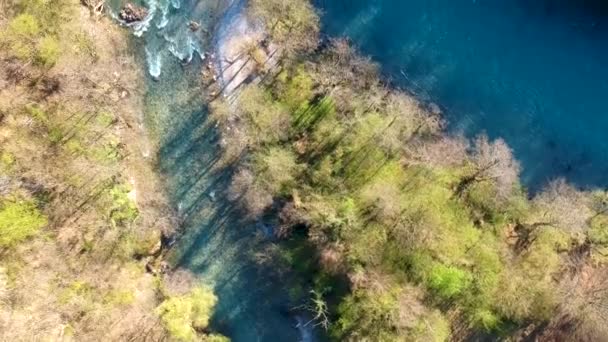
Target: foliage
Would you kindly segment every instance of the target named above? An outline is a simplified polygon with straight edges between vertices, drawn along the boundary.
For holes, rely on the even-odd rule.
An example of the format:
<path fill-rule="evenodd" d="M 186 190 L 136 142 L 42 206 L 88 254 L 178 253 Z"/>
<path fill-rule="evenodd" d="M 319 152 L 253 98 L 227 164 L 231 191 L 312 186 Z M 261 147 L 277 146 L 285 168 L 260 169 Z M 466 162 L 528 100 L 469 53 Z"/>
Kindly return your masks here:
<path fill-rule="evenodd" d="M 60 49 L 59 41 L 55 38 L 51 36 L 47 36 L 42 38 L 39 44 L 38 48 L 37 61 L 41 64 L 46 67 L 51 67 L 56 63 L 59 58 L 61 52 Z"/>
<path fill-rule="evenodd" d="M 262 22 L 266 27 L 268 33 L 274 41 L 278 42 L 288 55 L 292 55 L 297 52 L 311 49 L 315 47 L 319 28 L 319 19 L 315 12 L 314 8 L 309 1 L 291 0 L 254 0 L 248 3 L 250 8 L 249 12 L 253 18 Z"/>
<path fill-rule="evenodd" d="M 389 289 L 366 289 L 358 290 L 343 300 L 338 309 L 340 317 L 332 329 L 333 336 L 338 340 L 357 341 L 395 341 L 399 340 L 410 341 L 434 341 L 441 342 L 449 340 L 450 334 L 449 322 L 438 310 L 427 310 L 420 301 L 420 295 L 417 290 L 408 286 L 394 286 Z"/>
<path fill-rule="evenodd" d="M 107 194 L 109 202 L 109 214 L 108 216 L 113 225 L 128 225 L 136 219 L 139 213 L 136 204 L 129 196 L 130 192 L 132 191 L 128 185 L 119 183 L 114 185 L 113 187 L 108 190 Z"/>
<path fill-rule="evenodd" d="M 1 152 L 0 153 L 0 170 L 4 171 L 5 172 L 9 172 L 13 167 L 16 161 L 15 155 L 7 151 L 3 151 Z"/>
<path fill-rule="evenodd" d="M 182 341 L 195 341 L 197 338 L 197 332 L 207 327 L 214 307 L 217 301 L 217 298 L 210 289 L 203 287 L 198 287 L 193 289 L 190 293 L 180 296 L 170 297 L 166 299 L 157 307 L 156 312 L 160 317 L 167 331 L 176 339 Z M 213 337 L 211 341 L 217 340 L 219 337 Z"/>
<path fill-rule="evenodd" d="M 338 338 L 352 341 L 359 340 L 384 341 L 393 341 L 398 339 L 394 326 L 396 317 L 399 307 L 398 299 L 395 290 L 379 293 L 370 293 L 366 291 L 358 291 L 347 297 L 340 305 L 338 311 L 340 316 L 334 328 L 334 335 Z"/>
<path fill-rule="evenodd" d="M 16 3 L 16 9 L 19 14 L 11 19 L 6 29 L 0 33 L 0 46 L 4 45 L 8 47 L 8 52 L 11 56 L 26 62 L 34 62 L 45 68 L 50 68 L 56 63 L 61 53 L 61 48 L 59 38 L 61 24 L 66 16 L 70 14 L 70 7 L 65 0 L 48 1 L 44 0 L 23 0 Z"/>
<path fill-rule="evenodd" d="M 295 160 L 295 156 L 291 151 L 277 147 L 272 147 L 254 156 L 254 169 L 258 175 L 260 182 L 264 183 L 266 189 L 275 194 L 289 192 L 285 189 L 295 180 L 299 168 Z"/>
<path fill-rule="evenodd" d="M 452 266 L 438 265 L 432 267 L 428 280 L 430 289 L 437 293 L 440 299 L 450 299 L 462 293 L 470 285 L 471 275 L 467 272 Z"/>
<path fill-rule="evenodd" d="M 577 276 L 608 247 L 607 223 L 608 197 L 604 191 L 582 191 L 560 180 L 551 181 L 545 189 L 531 197 L 519 182 L 520 166 L 507 142 L 482 135 L 470 140 L 461 136 L 448 136 L 442 132 L 443 120 L 425 109 L 408 94 L 385 86 L 378 78 L 378 68 L 342 40 L 328 41 L 316 46 L 316 19 L 308 1 L 255 0 L 249 3 L 250 14 L 267 28 L 270 40 L 286 52 L 275 73 L 241 89 L 233 113 L 224 104 L 211 109 L 221 125 L 230 122 L 231 133 L 237 129 L 242 135 L 226 134 L 226 146 L 243 146 L 231 193 L 254 218 L 271 209 L 280 209 L 281 226 L 306 227 L 307 241 L 317 247 L 319 255 L 331 249 L 335 266 L 319 258 L 317 267 L 328 273 L 338 270 L 350 281 L 351 293 L 328 302 L 329 317 L 335 317 L 331 333 L 338 340 L 377 341 L 448 340 L 454 324 L 467 325 L 470 334 L 491 335 L 528 324 L 545 324 L 564 302 L 558 296 L 565 269 L 572 269 Z M 291 265 L 299 273 L 317 274 L 310 260 L 292 261 Z M 402 322 L 404 303 L 408 303 L 414 318 Z M 442 311 L 459 312 L 459 320 L 448 320 Z M 286 243 L 291 256 L 303 247 Z M 295 292 L 306 292 L 301 283 Z M 417 296 L 409 295 L 415 287 Z"/>
<path fill-rule="evenodd" d="M 12 19 L 8 26 L 7 30 L 3 32 L 1 37 L 4 44 L 8 45 L 10 54 L 15 57 L 24 60 L 28 60 L 32 58 L 35 52 L 35 45 L 34 41 L 40 33 L 40 29 L 38 21 L 32 14 L 22 14 Z"/>
<path fill-rule="evenodd" d="M 19 199 L 4 199 L 0 205 L 0 247 L 6 248 L 13 247 L 17 244 L 37 234 L 41 228 L 47 224 L 47 218 L 41 213 L 33 202 Z"/>

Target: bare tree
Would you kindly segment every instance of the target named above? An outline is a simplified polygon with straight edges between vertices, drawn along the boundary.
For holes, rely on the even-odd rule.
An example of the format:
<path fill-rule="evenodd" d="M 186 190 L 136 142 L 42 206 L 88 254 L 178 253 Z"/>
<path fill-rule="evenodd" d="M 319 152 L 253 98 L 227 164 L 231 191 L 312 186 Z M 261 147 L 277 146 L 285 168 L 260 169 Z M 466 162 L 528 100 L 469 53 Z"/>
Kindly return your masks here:
<path fill-rule="evenodd" d="M 592 215 L 589 198 L 584 192 L 579 191 L 572 186 L 566 183 L 565 179 L 558 179 L 553 181 L 540 193 L 533 199 L 533 204 L 539 216 L 538 221 L 544 221 L 558 228 L 575 233 L 581 233 L 586 230 L 588 220 Z"/>
<path fill-rule="evenodd" d="M 242 168 L 234 176 L 228 191 L 228 198 L 241 204 L 249 216 L 254 217 L 258 217 L 271 205 L 273 200 L 271 194 L 256 183 L 253 173 L 250 170 Z"/>
<path fill-rule="evenodd" d="M 581 241 L 584 240 L 584 233 L 587 229 L 589 220 L 593 215 L 590 205 L 589 197 L 583 192 L 577 190 L 562 179 L 558 179 L 546 185 L 548 186 L 532 200 L 532 206 L 531 210 L 524 219 L 517 221 L 514 230 L 517 236 L 517 242 L 515 246 L 515 251 L 522 251 L 528 248 L 537 238 L 539 230 L 547 227 L 551 227 L 574 234 L 578 234 Z"/>
<path fill-rule="evenodd" d="M 492 182 L 496 190 L 496 195 L 497 199 L 502 200 L 506 199 L 512 192 L 515 185 L 517 184 L 520 170 L 520 165 L 514 158 L 511 150 L 503 139 L 498 139 L 490 142 L 487 136 L 481 135 L 475 139 L 471 159 L 473 163 L 473 172 L 461 179 L 456 189 L 456 195 L 461 196 L 473 183 L 487 181 Z"/>
<path fill-rule="evenodd" d="M 599 268 L 593 268 L 589 265 L 562 279 L 560 286 L 564 300 L 561 303 L 559 312 L 549 323 L 537 340 L 542 341 L 576 341 L 591 342 L 608 340 L 608 328 L 605 324 L 608 320 L 608 271 L 605 267 Z"/>
<path fill-rule="evenodd" d="M 463 165 L 468 157 L 469 141 L 462 136 L 454 136 L 452 137 L 443 135 L 439 137 L 429 140 L 419 141 L 413 144 L 413 147 L 411 153 L 415 161 L 419 162 L 432 167 L 454 167 Z"/>
<path fill-rule="evenodd" d="M 300 51 L 305 51 L 317 47 L 319 27 L 319 19 L 312 4 L 308 1 L 294 0 L 253 0 L 249 2 L 249 12 L 251 17 L 260 21 L 266 28 L 271 40 L 279 45 L 285 55 L 292 55 Z"/>
<path fill-rule="evenodd" d="M 315 65 L 315 69 L 316 73 L 315 78 L 319 83 L 324 92 L 331 92 L 334 96 L 337 90 L 339 92 L 348 91 L 352 95 L 359 92 L 356 90 L 365 90 L 369 92 L 370 88 L 378 85 L 378 66 L 367 57 L 361 56 L 345 39 L 334 39 L 329 42 L 329 46 L 324 51 Z"/>

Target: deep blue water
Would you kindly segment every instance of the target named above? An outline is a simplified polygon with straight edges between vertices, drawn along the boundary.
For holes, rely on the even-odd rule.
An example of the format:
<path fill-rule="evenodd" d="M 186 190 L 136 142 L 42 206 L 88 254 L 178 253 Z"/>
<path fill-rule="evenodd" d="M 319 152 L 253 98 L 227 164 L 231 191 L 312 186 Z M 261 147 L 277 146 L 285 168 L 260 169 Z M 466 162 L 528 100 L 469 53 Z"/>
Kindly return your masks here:
<path fill-rule="evenodd" d="M 383 72 L 395 83 L 415 93 L 422 99 L 440 105 L 449 124 L 449 130 L 471 136 L 484 132 L 493 138 L 502 137 L 509 143 L 523 167 L 522 179 L 533 191 L 555 177 L 564 177 L 570 182 L 583 187 L 608 186 L 608 11 L 601 1 L 501 0 L 316 0 L 323 13 L 324 31 L 333 36 L 346 36 L 365 53 L 381 64 Z"/>

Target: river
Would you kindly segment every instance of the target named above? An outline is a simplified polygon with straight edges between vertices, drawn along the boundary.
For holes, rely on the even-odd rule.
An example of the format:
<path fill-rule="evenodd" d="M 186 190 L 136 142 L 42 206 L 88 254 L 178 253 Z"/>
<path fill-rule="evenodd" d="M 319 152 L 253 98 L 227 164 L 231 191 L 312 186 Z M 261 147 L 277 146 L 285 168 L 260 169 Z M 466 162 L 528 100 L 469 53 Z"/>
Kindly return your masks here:
<path fill-rule="evenodd" d="M 149 8 L 149 14 L 146 20 L 130 27 L 136 37 L 132 41 L 133 53 L 140 56 L 142 68 L 146 69 L 145 109 L 144 114 L 147 131 L 158 144 L 157 158 L 160 173 L 164 176 L 169 198 L 178 211 L 182 221 L 183 234 L 173 249 L 175 264 L 190 270 L 205 284 L 212 287 L 219 300 L 211 324 L 213 329 L 231 338 L 232 342 L 269 341 L 313 341 L 313 336 L 309 328 L 296 327 L 305 319 L 293 313 L 288 291 L 272 268 L 260 265 L 256 257 L 271 243 L 264 235 L 264 226 L 243 219 L 241 214 L 225 197 L 231 171 L 216 168 L 220 152 L 217 133 L 214 126 L 207 121 L 205 89 L 201 89 L 201 71 L 205 64 L 200 56 L 216 52 L 219 43 L 214 33 L 221 29 L 219 25 L 230 24 L 230 16 L 238 13 L 239 2 L 227 0 L 148 0 L 143 2 L 134 2 Z M 112 15 L 117 19 L 117 14 L 124 2 L 120 0 L 111 0 Z M 200 28 L 194 31 L 188 26 L 191 21 L 199 22 Z"/>
<path fill-rule="evenodd" d="M 588 1 L 392 0 L 316 0 L 323 12 L 324 31 L 332 35 L 345 35 L 382 65 L 383 73 L 396 84 L 407 89 L 425 101 L 437 103 L 443 110 L 451 132 L 473 136 L 485 131 L 492 138 L 503 137 L 512 147 L 523 165 L 523 182 L 532 189 L 541 187 L 547 180 L 561 176 L 580 186 L 608 186 L 608 139 L 604 139 L 608 118 L 603 100 L 608 95 L 607 40 L 608 27 L 605 14 Z M 208 124 L 203 93 L 200 88 L 201 54 L 215 50 L 217 25 L 230 4 L 230 0 L 146 0 L 144 4 L 150 9 L 149 21 L 131 27 L 139 38 L 133 39 L 133 52 L 141 57 L 142 66 L 148 74 L 144 115 L 148 130 L 159 144 L 157 159 L 160 170 L 165 177 L 170 198 L 183 220 L 184 235 L 176 247 L 175 263 L 193 271 L 205 283 L 213 287 L 220 301 L 212 321 L 213 327 L 236 342 L 263 341 L 289 341 L 310 340 L 309 333 L 294 328 L 298 320 L 289 313 L 289 294 L 272 269 L 255 263 L 256 255 L 270 243 L 257 226 L 241 218 L 241 214 L 224 197 L 230 172 L 218 172 L 214 167 L 219 156 L 217 131 Z M 202 25 L 198 31 L 189 30 L 188 24 L 192 19 Z M 110 0 L 114 9 L 120 8 L 121 0 Z"/>
<path fill-rule="evenodd" d="M 472 136 L 485 131 L 491 138 L 503 137 L 514 150 L 523 167 L 522 180 L 533 192 L 555 177 L 563 177 L 573 184 L 583 187 L 608 187 L 608 107 L 606 101 L 608 93 L 608 2 L 596 0 L 315 0 L 323 12 L 323 31 L 333 36 L 346 36 L 366 54 L 379 62 L 385 75 L 396 84 L 409 90 L 425 101 L 434 102 L 442 108 L 451 132 Z"/>

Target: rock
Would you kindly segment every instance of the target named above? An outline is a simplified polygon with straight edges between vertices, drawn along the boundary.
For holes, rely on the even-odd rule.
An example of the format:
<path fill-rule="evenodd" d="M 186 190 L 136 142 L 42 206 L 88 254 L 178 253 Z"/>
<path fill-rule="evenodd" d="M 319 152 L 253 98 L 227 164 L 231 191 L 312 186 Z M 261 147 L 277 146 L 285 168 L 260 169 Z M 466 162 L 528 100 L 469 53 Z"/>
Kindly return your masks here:
<path fill-rule="evenodd" d="M 121 10 L 119 14 L 119 18 L 127 23 L 131 23 L 136 22 L 143 21 L 148 14 L 148 10 L 146 8 L 132 4 L 133 3 L 127 3 Z"/>
<path fill-rule="evenodd" d="M 430 103 L 429 106 L 429 108 L 432 114 L 436 115 L 440 115 L 442 112 L 440 107 L 435 103 Z"/>
<path fill-rule="evenodd" d="M 81 0 L 81 4 L 82 4 L 87 7 L 96 15 L 100 15 L 103 14 L 105 1 L 103 0 Z"/>
<path fill-rule="evenodd" d="M 154 265 L 155 258 L 150 257 L 146 259 L 145 268 L 146 272 L 155 275 L 158 273 Z"/>
<path fill-rule="evenodd" d="M 161 261 L 159 267 L 159 269 L 160 273 L 165 274 L 167 274 L 171 269 L 170 265 L 169 263 L 165 261 Z"/>
<path fill-rule="evenodd" d="M 188 26 L 190 29 L 190 30 L 194 32 L 199 30 L 200 29 L 200 25 L 199 23 L 194 21 L 190 21 L 188 24 Z"/>
<path fill-rule="evenodd" d="M 162 246 L 163 248 L 160 238 L 157 243 L 148 250 L 147 253 L 150 257 L 151 256 L 157 257 L 161 255 L 162 251 Z"/>

